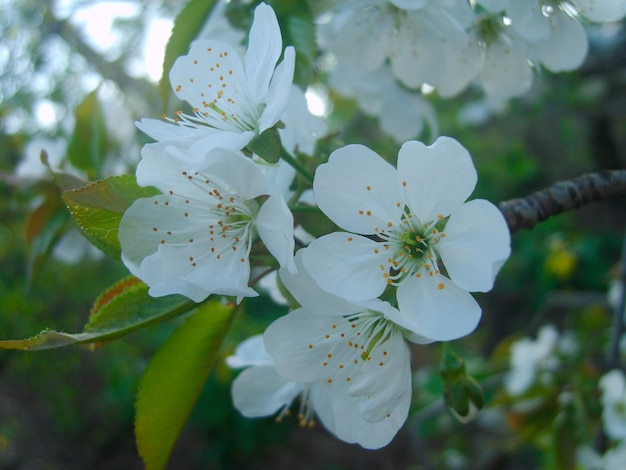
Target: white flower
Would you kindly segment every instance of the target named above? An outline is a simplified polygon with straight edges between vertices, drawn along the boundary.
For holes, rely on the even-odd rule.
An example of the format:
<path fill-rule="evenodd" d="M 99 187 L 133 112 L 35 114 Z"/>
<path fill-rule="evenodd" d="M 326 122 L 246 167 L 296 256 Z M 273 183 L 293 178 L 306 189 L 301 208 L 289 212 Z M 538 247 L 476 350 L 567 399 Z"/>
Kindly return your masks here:
<path fill-rule="evenodd" d="M 481 313 L 479 306 L 468 291 L 488 291 L 492 287 L 496 274 L 510 253 L 510 235 L 505 221 L 497 207 L 487 201 L 479 199 L 463 203 L 474 189 L 477 177 L 469 153 L 454 139 L 441 137 L 431 147 L 415 141 L 405 142 L 399 153 L 397 170 L 370 149 L 360 145 L 349 145 L 332 153 L 329 162 L 318 167 L 314 182 L 315 197 L 321 210 L 340 227 L 356 234 L 336 232 L 322 237 L 311 243 L 303 256 L 304 265 L 322 289 L 352 301 L 359 301 L 376 298 L 389 286 L 397 286 L 398 306 L 403 318 L 402 325 L 415 333 L 433 340 L 451 340 L 467 334 L 475 328 Z"/>
<path fill-rule="evenodd" d="M 369 423 L 360 417 L 357 399 L 350 397 L 347 393 L 346 387 L 341 388 L 341 397 L 332 401 L 331 397 L 337 394 L 339 387 L 331 387 L 324 381 L 307 383 L 290 381 L 278 374 L 273 361 L 265 349 L 262 335 L 257 335 L 246 340 L 237 347 L 233 356 L 226 357 L 227 364 L 232 368 L 245 368 L 233 382 L 231 391 L 234 405 L 245 417 L 262 417 L 276 415 L 277 422 L 290 414 L 290 409 L 295 401 L 299 399 L 297 418 L 300 426 L 314 427 L 316 414 L 324 426 L 340 438 L 348 442 L 358 442 L 365 446 L 371 447 L 380 442 L 377 430 L 382 425 Z M 387 420 L 383 425 L 393 421 Z"/>
<path fill-rule="evenodd" d="M 558 359 L 556 356 L 556 351 L 559 333 L 553 325 L 546 325 L 539 330 L 536 341 L 534 341 L 529 338 L 522 338 L 511 345 L 511 356 L 510 360 L 511 368 L 504 380 L 504 385 L 508 393 L 513 396 L 521 395 L 529 389 L 536 381 L 536 377 L 539 372 L 550 371 L 554 370 L 558 365 Z"/>
<path fill-rule="evenodd" d="M 145 118 L 136 124 L 144 132 L 156 140 L 179 144 L 195 152 L 217 147 L 233 150 L 239 150 L 245 147 L 253 137 L 276 124 L 286 108 L 292 83 L 295 60 L 295 52 L 292 46 L 285 48 L 283 61 L 276 66 L 282 51 L 282 39 L 275 13 L 271 7 L 263 3 L 256 8 L 245 58 L 243 62 L 232 45 L 208 39 L 194 42 L 188 55 L 179 57 L 170 71 L 170 80 L 177 96 L 192 105 L 192 114 L 177 112 L 177 117 L 166 122 Z"/>
<path fill-rule="evenodd" d="M 260 168 L 246 157 L 221 149 L 214 149 L 207 154 L 201 171 L 192 173 L 181 169 L 180 164 L 182 149 L 162 144 L 145 145 L 137 172 L 138 183 L 143 186 L 156 186 L 163 194 L 136 200 L 125 213 L 120 223 L 119 236 L 122 247 L 122 259 L 131 272 L 150 286 L 150 296 L 160 296 L 177 293 L 199 302 L 211 294 L 250 296 L 257 295 L 248 285 L 250 271 L 249 254 L 252 243 L 259 236 L 269 251 L 282 265 L 295 269 L 293 262 L 293 218 L 279 192 L 270 193 Z M 269 193 L 269 197 L 263 202 L 256 199 Z"/>
<path fill-rule="evenodd" d="M 332 422 L 322 418 L 325 425 L 343 441 L 358 443 L 365 448 L 378 448 L 387 444 L 406 420 L 411 398 L 411 377 L 409 352 L 405 338 L 421 342 L 425 340 L 412 335 L 394 321 L 402 318 L 399 312 L 387 303 L 377 299 L 360 305 L 348 302 L 321 290 L 301 266 L 301 250 L 296 255 L 297 275 L 281 269 L 280 274 L 282 281 L 302 307 L 273 322 L 264 334 L 265 345 L 280 375 L 290 380 L 324 385 L 333 416 Z"/>
<path fill-rule="evenodd" d="M 602 392 L 602 403 L 603 407 L 602 414 L 602 419 L 605 433 L 610 439 L 618 440 L 626 438 L 626 380 L 622 371 L 618 369 L 613 369 L 602 376 L 599 382 L 599 387 Z"/>

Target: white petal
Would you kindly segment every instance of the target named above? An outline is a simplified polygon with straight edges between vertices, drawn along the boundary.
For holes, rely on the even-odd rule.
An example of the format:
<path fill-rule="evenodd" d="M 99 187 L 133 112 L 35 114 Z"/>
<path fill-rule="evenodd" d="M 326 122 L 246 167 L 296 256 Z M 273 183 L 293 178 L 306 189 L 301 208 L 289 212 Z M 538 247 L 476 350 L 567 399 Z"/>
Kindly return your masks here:
<path fill-rule="evenodd" d="M 200 126 L 204 131 L 204 135 L 200 138 L 195 139 L 189 146 L 189 152 L 195 157 L 189 166 L 189 171 L 195 171 L 202 168 L 208 153 L 217 148 L 237 152 L 245 147 L 256 134 L 251 131 L 238 131 L 216 130 L 210 127 L 204 125 Z"/>
<path fill-rule="evenodd" d="M 281 377 L 273 366 L 269 365 L 253 366 L 241 372 L 232 385 L 232 396 L 234 405 L 245 417 L 260 417 L 269 416 L 289 406 L 297 396 L 303 392 L 305 385 L 288 381 Z"/>
<path fill-rule="evenodd" d="M 281 32 L 273 8 L 262 2 L 255 10 L 253 21 L 249 36 L 249 43 L 245 59 L 245 67 L 251 93 L 257 103 L 266 101 L 270 81 L 274 72 L 274 69 L 282 51 L 282 41 Z"/>
<path fill-rule="evenodd" d="M 279 263 L 281 267 L 286 267 L 289 272 L 296 273 L 296 267 L 293 258 L 295 243 L 293 232 L 293 217 L 280 192 L 275 192 L 267 199 L 260 209 L 255 222 L 259 235 L 268 250 Z"/>
<path fill-rule="evenodd" d="M 142 158 L 139 163 L 136 170 L 136 175 L 137 181 L 140 186 L 152 186 L 156 187 L 164 193 L 171 191 L 191 197 L 200 199 L 204 198 L 204 191 L 194 185 L 190 184 L 184 173 L 189 163 L 193 158 L 189 151 L 183 148 L 174 146 L 164 143 L 154 143 L 144 145 L 141 150 L 141 154 Z"/>
<path fill-rule="evenodd" d="M 550 25 L 547 17 L 543 15 L 542 6 L 538 0 L 531 0 L 524 2 L 511 2 L 506 11 L 507 15 L 511 21 L 511 28 L 515 31 L 522 37 L 531 42 L 535 42 L 542 39 L 546 39 L 550 34 Z"/>
<path fill-rule="evenodd" d="M 407 393 L 410 400 L 411 390 L 410 385 L 407 391 L 407 377 L 411 377 L 409 350 L 402 336 L 399 332 L 390 336 L 385 342 L 378 344 L 373 348 L 358 374 L 354 376 L 348 390 L 351 395 L 364 397 L 359 407 L 363 420 L 374 423 L 384 420 L 399 400 L 406 399 Z"/>
<path fill-rule="evenodd" d="M 293 78 L 295 63 L 295 49 L 290 46 L 285 49 L 283 61 L 277 66 L 270 84 L 265 107 L 259 121 L 259 132 L 262 132 L 276 124 L 284 113 L 288 104 Z"/>
<path fill-rule="evenodd" d="M 432 24 L 421 19 L 422 12 L 418 11 L 412 15 L 406 13 L 395 36 L 394 51 L 390 58 L 393 74 L 406 86 L 412 88 L 418 87 L 425 83 L 435 86 L 440 82 L 444 69 L 444 64 L 441 58 L 443 53 L 442 40 Z"/>
<path fill-rule="evenodd" d="M 286 288 L 301 306 L 308 311 L 314 314 L 320 315 L 343 316 L 362 311 L 362 308 L 345 300 L 338 296 L 332 294 L 321 289 L 307 271 L 302 263 L 303 254 L 308 248 L 297 251 L 295 257 L 295 262 L 298 273 L 291 273 L 285 268 L 280 269 L 280 278 Z"/>
<path fill-rule="evenodd" d="M 362 416 L 359 407 L 360 403 L 368 398 L 350 396 L 347 392 L 348 384 L 333 384 L 332 393 L 326 392 L 331 401 L 334 415 L 329 424 L 323 421 L 327 428 L 339 438 L 348 443 L 357 443 L 367 449 L 377 449 L 385 446 L 392 440 L 407 418 L 411 399 L 411 375 L 407 373 L 405 388 L 408 392 L 392 406 L 387 417 L 378 422 L 368 422 Z M 315 384 L 321 388 L 325 384 Z M 320 408 L 316 404 L 316 411 Z"/>
<path fill-rule="evenodd" d="M 384 276 L 387 270 L 380 267 L 388 261 L 382 244 L 360 236 L 337 232 L 322 237 L 312 242 L 303 255 L 303 264 L 313 278 L 322 289 L 351 301 L 366 300 L 378 297 L 384 290 L 388 282 Z"/>
<path fill-rule="evenodd" d="M 346 62 L 351 66 L 361 71 L 373 71 L 382 65 L 389 52 L 391 40 L 393 36 L 394 26 L 393 19 L 385 7 L 373 6 L 369 8 L 347 9 L 337 15 L 331 25 L 335 29 L 331 32 L 332 36 L 329 47 L 338 58 L 340 62 Z"/>
<path fill-rule="evenodd" d="M 248 338 L 242 342 L 237 346 L 233 355 L 226 357 L 225 361 L 230 368 L 236 369 L 259 365 L 273 365 L 273 361 L 271 357 L 265 349 L 263 341 L 263 336 L 260 334 Z"/>
<path fill-rule="evenodd" d="M 321 165 L 317 168 L 313 187 L 316 200 L 321 210 L 335 223 L 346 230 L 364 234 L 374 234 L 387 229 L 389 224 L 399 222 L 404 204 L 404 200 L 397 182 L 396 171 L 393 167 L 373 151 L 362 145 L 348 145 L 333 152 L 330 156 L 328 163 Z"/>
<path fill-rule="evenodd" d="M 427 146 L 420 142 L 414 141 L 406 142 L 401 148 L 398 159 L 398 177 L 405 191 L 407 202 L 413 214 L 423 223 L 427 223 L 437 219 L 438 214 L 446 216 L 463 203 L 474 189 L 477 179 L 477 175 L 471 157 L 466 149 L 454 139 L 447 137 L 439 137 L 431 146 Z"/>
<path fill-rule="evenodd" d="M 460 287 L 466 290 L 485 292 L 491 289 L 497 273 L 510 254 L 510 232 L 502 214 L 496 206 L 485 200 L 477 199 L 464 204 L 452 213 L 444 231 L 446 235 L 436 246 L 450 278 Z"/>
<path fill-rule="evenodd" d="M 472 296 L 466 291 L 456 286 L 453 282 L 441 275 L 428 276 L 423 274 L 419 279 L 411 278 L 404 281 L 398 288 L 397 295 L 399 310 L 405 318 L 404 325 L 410 325 L 410 331 L 427 338 L 437 341 L 447 341 L 459 338 L 468 334 L 475 329 L 481 315 L 481 309 Z"/>
<path fill-rule="evenodd" d="M 470 83 L 476 79 L 480 72 L 484 59 L 484 48 L 476 41 L 468 41 L 464 43 L 456 43 L 450 44 L 444 49 L 445 56 L 444 60 L 445 70 L 438 84 L 437 90 L 440 96 L 447 98 L 455 96 L 467 87 Z"/>
<path fill-rule="evenodd" d="M 210 179 L 219 181 L 220 185 L 229 192 L 236 193 L 242 201 L 247 201 L 268 193 L 268 186 L 261 170 L 251 159 L 224 149 L 217 148 L 210 151 L 204 160 L 202 174 L 205 174 Z"/>
<path fill-rule="evenodd" d="M 626 16 L 626 3 L 622 0 L 575 0 L 574 3 L 580 12 L 590 20 L 596 22 L 604 22 L 617 21 Z"/>
<path fill-rule="evenodd" d="M 571 17 L 565 13 L 557 10 L 550 17 L 550 23 L 552 30 L 549 37 L 534 44 L 532 49 L 536 56 L 544 66 L 553 72 L 559 72 L 573 70 L 579 67 L 583 62 L 586 56 L 588 48 L 588 43 L 586 31 L 579 21 Z"/>
<path fill-rule="evenodd" d="M 189 145 L 198 139 L 205 137 L 207 133 L 214 133 L 218 131 L 213 129 L 206 131 L 204 128 L 183 126 L 156 119 L 144 118 L 135 123 L 140 130 L 157 141 L 171 141 Z"/>
<path fill-rule="evenodd" d="M 481 75 L 481 79 L 484 91 L 491 100 L 502 101 L 522 95 L 529 90 L 532 83 L 533 75 L 531 68 L 528 63 L 526 52 L 523 48 L 516 44 L 508 44 L 503 40 L 497 40 L 488 46 Z"/>
<path fill-rule="evenodd" d="M 266 349 L 273 359 L 276 368 L 280 374 L 290 380 L 301 382 L 311 382 L 327 378 L 330 372 L 322 366 L 331 347 L 340 341 L 339 334 L 345 329 L 349 329 L 349 325 L 332 329 L 331 324 L 342 325 L 349 322 L 342 317 L 320 316 L 309 313 L 302 309 L 298 309 L 274 321 L 266 330 L 264 334 L 264 341 Z"/>
<path fill-rule="evenodd" d="M 239 255 L 226 251 L 219 260 L 212 256 L 207 255 L 208 249 L 202 250 L 199 243 L 180 246 L 166 245 L 160 245 L 156 253 L 145 258 L 141 264 L 139 277 L 150 286 L 150 295 L 157 297 L 176 293 L 184 295 L 197 302 L 202 301 L 211 294 L 216 294 L 238 296 L 254 296 L 259 295 L 247 286 L 249 278 L 250 269 L 249 262 L 245 258 L 243 263 Z"/>
<path fill-rule="evenodd" d="M 207 40 L 200 40 L 193 43 L 188 55 L 179 57 L 174 64 L 170 72 L 170 80 L 177 96 L 181 99 L 186 101 L 203 116 L 214 122 L 214 127 L 227 130 L 242 130 L 231 122 L 226 122 L 223 118 L 221 112 L 214 110 L 209 106 L 216 106 L 228 116 L 234 115 L 242 120 L 245 114 L 241 110 L 249 110 L 256 111 L 256 107 L 248 89 L 245 72 L 235 49 L 229 45 L 217 41 Z M 250 123 L 249 130 L 257 123 Z"/>

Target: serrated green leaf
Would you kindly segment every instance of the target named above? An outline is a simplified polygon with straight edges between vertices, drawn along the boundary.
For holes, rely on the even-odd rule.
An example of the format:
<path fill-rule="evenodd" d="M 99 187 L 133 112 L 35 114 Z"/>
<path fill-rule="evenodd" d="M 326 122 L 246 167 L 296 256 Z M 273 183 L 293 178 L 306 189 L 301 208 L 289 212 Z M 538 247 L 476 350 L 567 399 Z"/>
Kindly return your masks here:
<path fill-rule="evenodd" d="M 105 291 L 95 303 L 90 321 L 82 333 L 73 334 L 51 330 L 45 330 L 33 337 L 20 340 L 8 340 L 0 341 L 0 349 L 41 350 L 85 343 L 97 343 L 107 341 L 121 337 L 139 329 L 164 321 L 189 311 L 198 305 L 183 296 L 175 295 L 156 298 L 148 296 L 148 287 L 138 279 L 130 277 L 121 281 Z"/>
<path fill-rule="evenodd" d="M 211 302 L 200 307 L 197 313 L 187 319 L 160 348 L 152 359 L 140 382 L 136 403 L 135 430 L 139 452 L 148 470 L 153 470 L 165 468 L 173 447 L 200 393 L 208 375 L 216 359 L 223 340 L 230 326 L 235 310 L 234 305 L 225 305 L 218 302 Z"/>
<path fill-rule="evenodd" d="M 67 154 L 70 162 L 76 167 L 86 171 L 91 178 L 96 177 L 103 161 L 105 157 L 107 146 L 107 135 L 104 117 L 98 99 L 96 90 L 88 95 L 75 109 L 75 127 L 67 148 Z"/>
<path fill-rule="evenodd" d="M 169 72 L 176 59 L 180 56 L 187 54 L 191 42 L 196 39 L 202 28 L 208 19 L 214 7 L 215 0 L 191 0 L 176 17 L 170 38 L 166 47 L 163 63 L 163 74 L 159 83 L 159 87 L 164 106 L 167 107 L 171 91 L 171 86 L 169 78 Z"/>
<path fill-rule="evenodd" d="M 139 187 L 133 175 L 125 175 L 121 176 L 113 176 L 90 184 L 78 189 L 64 192 L 63 198 L 82 234 L 93 244 L 107 254 L 115 258 L 120 258 L 121 248 L 118 238 L 118 230 L 120 221 L 125 211 L 136 199 L 152 196 L 159 193 L 157 189 L 150 187 Z"/>

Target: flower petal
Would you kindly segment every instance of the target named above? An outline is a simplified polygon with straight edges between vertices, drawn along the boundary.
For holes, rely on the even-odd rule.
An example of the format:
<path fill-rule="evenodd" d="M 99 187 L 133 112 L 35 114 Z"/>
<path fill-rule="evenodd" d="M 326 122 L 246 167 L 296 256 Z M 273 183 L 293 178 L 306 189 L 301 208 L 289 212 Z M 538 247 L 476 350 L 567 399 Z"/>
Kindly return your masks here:
<path fill-rule="evenodd" d="M 314 385 L 320 388 L 324 387 L 328 389 L 326 393 L 332 404 L 333 419 L 322 421 L 327 428 L 340 439 L 349 443 L 357 443 L 367 449 L 377 449 L 385 446 L 392 440 L 407 418 L 410 405 L 411 389 L 411 374 L 407 374 L 405 378 L 405 389 L 409 392 L 394 404 L 385 418 L 378 422 L 368 422 L 362 416 L 358 405 L 367 398 L 350 396 L 347 391 L 349 383 L 338 383 L 331 386 L 319 382 Z M 318 412 L 322 404 L 315 403 L 315 407 Z"/>
<path fill-rule="evenodd" d="M 452 213 L 444 231 L 445 235 L 436 246 L 450 278 L 460 287 L 466 290 L 485 292 L 492 288 L 496 275 L 510 254 L 510 232 L 502 214 L 496 206 L 486 200 L 478 199 L 465 203 Z"/>
<path fill-rule="evenodd" d="M 453 282 L 441 275 L 424 276 L 420 278 L 411 278 L 406 280 L 398 287 L 397 296 L 400 311 L 404 318 L 403 324 L 413 332 L 421 336 L 437 341 L 447 341 L 459 338 L 468 334 L 475 329 L 481 315 L 481 309 L 472 296 L 466 291 L 456 286 Z"/>
<path fill-rule="evenodd" d="M 272 365 L 258 365 L 242 371 L 232 384 L 232 396 L 234 405 L 245 417 L 262 417 L 272 415 L 284 408 L 290 406 L 294 399 L 303 392 L 305 385 L 288 381 L 281 377 Z"/>
<path fill-rule="evenodd" d="M 268 250 L 279 263 L 281 267 L 286 267 L 289 272 L 295 273 L 297 270 L 293 259 L 295 246 L 295 242 L 293 232 L 293 216 L 286 204 L 280 192 L 276 191 L 269 197 L 261 207 L 255 221 L 256 228 L 260 237 Z"/>
<path fill-rule="evenodd" d="M 325 291 L 320 288 L 304 267 L 302 260 L 303 254 L 308 248 L 298 250 L 295 255 L 295 264 L 297 269 L 297 273 L 291 273 L 285 268 L 281 268 L 279 272 L 280 278 L 286 288 L 301 306 L 309 312 L 314 314 L 321 315 L 343 316 L 362 311 L 361 307 L 346 301 L 342 298 Z"/>
<path fill-rule="evenodd" d="M 465 201 L 474 189 L 477 179 L 477 175 L 471 157 L 466 149 L 454 139 L 447 137 L 439 137 L 431 146 L 427 146 L 420 142 L 414 141 L 407 142 L 401 147 L 398 158 L 398 177 L 406 195 L 407 203 L 413 214 L 423 223 L 427 223 L 437 219 L 438 214 L 448 215 Z"/>
<path fill-rule="evenodd" d="M 261 3 L 255 10 L 253 21 L 249 36 L 249 43 L 245 58 L 245 67 L 251 94 L 259 102 L 266 102 L 270 81 L 274 73 L 274 69 L 282 51 L 282 40 L 280 28 L 274 10 L 265 3 Z"/>
<path fill-rule="evenodd" d="M 191 127 L 175 124 L 161 120 L 148 118 L 144 118 L 134 124 L 143 132 L 152 138 L 157 141 L 173 141 L 190 145 L 195 141 L 203 137 L 208 133 L 217 133 L 218 131 L 212 128 L 196 127 Z"/>
<path fill-rule="evenodd" d="M 273 365 L 273 361 L 271 357 L 264 348 L 263 335 L 259 334 L 248 338 L 242 342 L 237 346 L 233 355 L 226 357 L 226 362 L 229 367 L 235 369 L 260 365 Z"/>
<path fill-rule="evenodd" d="M 384 420 L 399 400 L 410 400 L 411 392 L 411 386 L 407 387 L 407 377 L 411 377 L 409 350 L 402 335 L 398 331 L 381 344 L 376 344 L 369 354 L 368 358 L 364 363 L 358 374 L 353 377 L 348 391 L 351 396 L 363 396 L 359 409 L 364 420 L 374 423 Z"/>
<path fill-rule="evenodd" d="M 295 65 L 295 50 L 292 46 L 285 48 L 284 58 L 282 62 L 277 66 L 270 85 L 265 107 L 258 123 L 260 133 L 276 124 L 281 118 L 286 111 L 290 96 L 290 90 L 292 85 Z"/>
<path fill-rule="evenodd" d="M 251 200 L 261 195 L 268 193 L 268 186 L 264 176 L 260 168 L 250 159 L 238 153 L 234 153 L 228 150 L 216 148 L 210 151 L 205 157 L 201 174 L 205 175 L 209 178 L 219 182 L 222 187 L 228 192 L 236 193 L 242 201 L 246 201 Z"/>
<path fill-rule="evenodd" d="M 573 70 L 579 67 L 583 62 L 587 54 L 588 48 L 588 43 L 587 34 L 581 23 L 564 12 L 557 10 L 550 15 L 550 24 L 552 28 L 552 32 L 548 38 L 541 40 L 534 44 L 532 50 L 544 66 L 553 72 L 559 72 Z"/>
<path fill-rule="evenodd" d="M 266 330 L 264 334 L 264 341 L 266 349 L 273 359 L 276 368 L 281 375 L 290 380 L 301 382 L 311 382 L 326 378 L 330 372 L 321 366 L 325 362 L 329 349 L 340 340 L 339 336 L 341 328 L 332 329 L 331 324 L 340 324 L 349 323 L 342 317 L 335 317 L 314 315 L 302 309 L 298 309 L 274 321 Z"/>
<path fill-rule="evenodd" d="M 386 264 L 388 258 L 381 244 L 361 236 L 337 232 L 322 237 L 312 242 L 303 255 L 303 264 L 313 278 L 322 289 L 351 301 L 367 300 L 375 298 L 382 294 L 387 284 L 387 279 L 383 275 L 388 271 L 380 266 Z"/>
<path fill-rule="evenodd" d="M 388 224 L 399 221 L 404 205 L 404 200 L 397 182 L 396 170 L 376 153 L 363 145 L 348 145 L 333 152 L 330 156 L 328 163 L 321 165 L 317 168 L 313 187 L 316 200 L 320 208 L 329 218 L 343 229 L 357 233 L 370 234 L 380 233 L 388 228 Z"/>
<path fill-rule="evenodd" d="M 193 43 L 187 55 L 179 57 L 174 64 L 170 72 L 170 81 L 177 97 L 188 102 L 192 107 L 194 112 L 215 121 L 218 128 L 228 129 L 227 121 L 222 117 L 222 111 L 227 115 L 241 116 L 240 109 L 255 109 L 248 87 L 245 71 L 236 50 L 227 44 L 211 40 L 198 40 Z M 238 128 L 231 126 L 233 131 Z"/>

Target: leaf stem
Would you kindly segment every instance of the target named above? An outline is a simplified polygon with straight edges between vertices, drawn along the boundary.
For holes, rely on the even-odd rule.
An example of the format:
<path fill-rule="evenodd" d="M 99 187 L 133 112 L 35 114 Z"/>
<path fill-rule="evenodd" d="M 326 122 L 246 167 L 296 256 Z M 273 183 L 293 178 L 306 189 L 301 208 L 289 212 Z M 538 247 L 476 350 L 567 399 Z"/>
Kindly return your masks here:
<path fill-rule="evenodd" d="M 297 159 L 288 152 L 286 150 L 282 145 L 281 147 L 281 152 L 280 157 L 295 169 L 299 173 L 310 182 L 313 182 L 313 175 L 302 165 L 297 161 Z"/>

